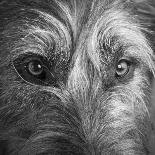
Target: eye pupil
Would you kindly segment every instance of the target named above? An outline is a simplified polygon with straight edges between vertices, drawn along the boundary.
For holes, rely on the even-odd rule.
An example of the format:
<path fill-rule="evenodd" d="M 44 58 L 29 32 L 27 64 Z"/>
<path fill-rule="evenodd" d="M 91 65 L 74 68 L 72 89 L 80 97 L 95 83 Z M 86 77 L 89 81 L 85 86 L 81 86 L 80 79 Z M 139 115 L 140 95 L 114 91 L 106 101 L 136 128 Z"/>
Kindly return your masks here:
<path fill-rule="evenodd" d="M 43 68 L 41 62 L 38 60 L 34 60 L 28 63 L 28 70 L 31 74 L 35 76 L 39 75 L 43 72 Z"/>

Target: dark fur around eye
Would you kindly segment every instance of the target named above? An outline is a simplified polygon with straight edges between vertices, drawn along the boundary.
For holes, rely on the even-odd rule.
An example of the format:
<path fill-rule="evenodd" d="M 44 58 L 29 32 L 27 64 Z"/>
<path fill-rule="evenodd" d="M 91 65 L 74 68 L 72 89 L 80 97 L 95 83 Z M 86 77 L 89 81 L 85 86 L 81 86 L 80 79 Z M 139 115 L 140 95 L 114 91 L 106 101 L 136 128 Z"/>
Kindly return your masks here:
<path fill-rule="evenodd" d="M 25 81 L 31 84 L 39 85 L 50 86 L 56 86 L 57 81 L 54 75 L 54 67 L 50 65 L 49 64 L 47 59 L 40 55 L 36 54 L 29 53 L 20 56 L 13 61 L 13 64 L 15 69 L 20 77 Z"/>

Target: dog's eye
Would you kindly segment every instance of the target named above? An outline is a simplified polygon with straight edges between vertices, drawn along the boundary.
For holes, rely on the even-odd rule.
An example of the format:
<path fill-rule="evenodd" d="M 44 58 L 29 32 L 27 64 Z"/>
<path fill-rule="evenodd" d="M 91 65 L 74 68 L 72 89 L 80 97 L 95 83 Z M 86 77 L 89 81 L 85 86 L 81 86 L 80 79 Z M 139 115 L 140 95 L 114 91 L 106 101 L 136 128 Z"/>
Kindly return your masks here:
<path fill-rule="evenodd" d="M 34 55 L 27 54 L 14 60 L 13 62 L 15 69 L 22 79 L 26 81 L 27 82 L 34 84 L 41 85 L 56 85 L 56 79 L 53 72 L 51 72 L 51 68 L 53 67 L 49 67 L 47 60 L 45 60 L 42 56 Z"/>
<path fill-rule="evenodd" d="M 33 75 L 34 76 L 39 76 L 43 73 L 44 69 L 43 67 L 45 67 L 41 64 L 43 63 L 39 60 L 33 60 L 28 63 L 28 66 L 25 66 L 29 68 L 28 69 L 29 73 Z"/>
<path fill-rule="evenodd" d="M 116 77 L 120 78 L 123 77 L 129 73 L 131 66 L 131 65 L 130 61 L 125 59 L 121 59 L 118 63 L 116 67 Z"/>

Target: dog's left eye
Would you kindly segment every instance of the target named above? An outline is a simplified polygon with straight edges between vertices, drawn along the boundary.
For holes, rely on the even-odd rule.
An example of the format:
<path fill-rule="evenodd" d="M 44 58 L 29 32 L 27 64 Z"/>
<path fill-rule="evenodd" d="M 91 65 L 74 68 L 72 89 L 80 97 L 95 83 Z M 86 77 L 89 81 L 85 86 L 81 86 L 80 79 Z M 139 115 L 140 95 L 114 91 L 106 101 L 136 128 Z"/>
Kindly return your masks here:
<path fill-rule="evenodd" d="M 18 58 L 13 61 L 13 62 L 15 69 L 20 76 L 21 78 L 27 82 L 34 84 L 41 85 L 55 85 L 56 83 L 56 78 L 55 78 L 53 73 L 50 70 L 51 67 L 49 67 L 48 63 L 42 56 L 34 55 L 29 54 L 31 55 L 26 55 Z"/>
<path fill-rule="evenodd" d="M 120 78 L 126 76 L 129 72 L 131 68 L 131 64 L 129 60 L 123 59 L 121 59 L 118 63 L 116 67 L 116 77 Z"/>

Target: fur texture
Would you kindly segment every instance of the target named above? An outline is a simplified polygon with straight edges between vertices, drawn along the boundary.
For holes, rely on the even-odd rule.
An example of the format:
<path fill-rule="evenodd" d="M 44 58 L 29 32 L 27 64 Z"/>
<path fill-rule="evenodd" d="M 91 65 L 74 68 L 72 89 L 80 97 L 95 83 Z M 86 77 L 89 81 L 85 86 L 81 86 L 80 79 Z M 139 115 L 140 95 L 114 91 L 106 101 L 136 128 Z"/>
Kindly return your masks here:
<path fill-rule="evenodd" d="M 138 11 L 136 2 L 128 0 L 22 0 L 2 0 L 0 3 L 0 154 L 5 155 L 76 155 L 144 155 L 149 154 L 149 145 L 148 141 L 151 130 L 148 107 L 150 102 L 151 84 L 154 71 L 153 52 L 149 42 L 149 33 L 142 18 Z M 24 71 L 23 65 L 28 61 L 37 57 L 41 58 L 44 63 L 45 70 L 49 73 L 44 80 L 40 80 Z M 117 64 L 120 59 L 125 59 L 130 60 L 130 70 L 128 74 L 123 77 L 116 78 L 116 68 Z"/>

